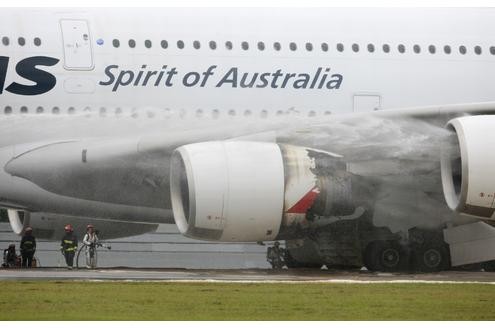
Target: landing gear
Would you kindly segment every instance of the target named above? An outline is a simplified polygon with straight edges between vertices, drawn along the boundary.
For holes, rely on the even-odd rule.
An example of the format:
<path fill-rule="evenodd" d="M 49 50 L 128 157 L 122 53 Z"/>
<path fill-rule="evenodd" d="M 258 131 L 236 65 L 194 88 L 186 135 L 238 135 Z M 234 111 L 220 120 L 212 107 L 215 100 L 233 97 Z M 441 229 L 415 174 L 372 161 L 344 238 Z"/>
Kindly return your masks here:
<path fill-rule="evenodd" d="M 395 241 L 375 241 L 368 244 L 364 253 L 363 261 L 367 269 L 371 271 L 376 271 L 395 272 L 403 270 L 406 268 L 408 256 L 399 243 Z"/>
<path fill-rule="evenodd" d="M 320 228 L 309 237 L 302 239 L 286 241 L 287 249 L 286 262 L 288 267 L 292 268 L 307 267 L 320 267 L 324 264 L 329 269 L 338 269 L 347 268 L 359 269 L 364 265 L 369 271 L 386 272 L 405 272 L 409 271 L 424 272 L 435 272 L 449 269 L 451 265 L 449 246 L 444 240 L 443 229 L 424 229 L 416 227 L 412 228 L 407 231 L 393 232 L 385 227 L 375 227 L 369 220 L 369 216 L 363 215 L 360 219 L 338 221 Z M 484 264 L 485 271 L 495 271 L 495 261 Z"/>
<path fill-rule="evenodd" d="M 482 268 L 487 272 L 495 272 L 495 261 L 487 261 L 489 262 L 485 262 L 482 264 Z"/>
<path fill-rule="evenodd" d="M 285 263 L 288 268 L 307 268 L 318 269 L 322 267 L 321 263 L 300 262 L 293 258 L 290 252 L 291 251 L 287 251 L 285 255 Z"/>
<path fill-rule="evenodd" d="M 317 248 L 318 245 L 312 240 L 308 238 L 304 239 L 292 240 L 287 240 L 286 242 L 285 263 L 288 268 L 321 268 L 323 264 L 321 258 L 318 253 Z"/>
<path fill-rule="evenodd" d="M 445 270 L 449 268 L 450 264 L 448 247 L 446 245 L 432 244 L 426 243 L 414 251 L 414 263 L 416 269 L 422 272 L 435 272 Z"/>

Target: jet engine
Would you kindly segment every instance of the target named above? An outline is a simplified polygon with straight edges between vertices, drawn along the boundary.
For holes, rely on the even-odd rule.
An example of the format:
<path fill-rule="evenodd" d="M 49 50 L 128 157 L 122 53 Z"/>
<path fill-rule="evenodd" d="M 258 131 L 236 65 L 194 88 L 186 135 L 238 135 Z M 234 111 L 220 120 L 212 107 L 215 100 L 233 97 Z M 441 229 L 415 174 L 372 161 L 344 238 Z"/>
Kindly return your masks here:
<path fill-rule="evenodd" d="M 43 239 L 60 240 L 64 233 L 64 225 L 71 224 L 74 228 L 75 234 L 81 238 L 84 236 L 87 224 L 94 224 L 100 238 L 108 240 L 118 238 L 133 236 L 155 231 L 159 225 L 155 224 L 149 224 L 104 220 L 76 217 L 65 215 L 36 212 L 31 212 L 8 209 L 8 215 L 11 227 L 14 233 L 21 235 L 27 226 L 33 227 L 33 234 L 38 238 Z"/>
<path fill-rule="evenodd" d="M 444 144 L 441 161 L 442 181 L 445 199 L 451 209 L 459 213 L 490 219 L 494 219 L 495 205 L 495 175 L 492 171 L 495 167 L 495 129 L 495 116 L 470 116 L 451 120 L 447 125 L 447 129 L 454 132 L 449 141 Z"/>
<path fill-rule="evenodd" d="M 287 232 L 303 229 L 308 226 L 316 215 L 344 215 L 354 212 L 349 175 L 339 155 L 313 149 L 282 144 L 247 141 L 219 141 L 192 144 L 180 147 L 173 152 L 171 166 L 171 199 L 175 221 L 181 233 L 192 238 L 208 240 L 245 242 L 274 240 L 287 237 Z"/>

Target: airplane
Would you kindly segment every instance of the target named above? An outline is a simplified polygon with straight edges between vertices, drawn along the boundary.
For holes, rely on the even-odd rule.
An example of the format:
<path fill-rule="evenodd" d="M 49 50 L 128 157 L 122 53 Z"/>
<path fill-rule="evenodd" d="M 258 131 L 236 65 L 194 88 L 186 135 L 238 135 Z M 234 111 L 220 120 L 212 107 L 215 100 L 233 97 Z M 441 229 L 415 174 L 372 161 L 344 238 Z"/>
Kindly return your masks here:
<path fill-rule="evenodd" d="M 62 225 L 70 222 L 78 229 L 95 222 L 106 239 L 142 234 L 156 229 L 159 224 L 175 224 L 186 237 L 222 242 L 255 242 L 286 241 L 288 267 L 365 267 L 375 271 L 437 271 L 471 265 L 491 271 L 495 269 L 495 193 L 490 169 L 494 166 L 493 148 L 495 60 L 495 10 L 489 8 L 254 8 L 2 8 L 0 18 L 0 207 L 6 209 L 13 232 L 20 234 L 31 225 L 39 238 L 59 239 Z"/>

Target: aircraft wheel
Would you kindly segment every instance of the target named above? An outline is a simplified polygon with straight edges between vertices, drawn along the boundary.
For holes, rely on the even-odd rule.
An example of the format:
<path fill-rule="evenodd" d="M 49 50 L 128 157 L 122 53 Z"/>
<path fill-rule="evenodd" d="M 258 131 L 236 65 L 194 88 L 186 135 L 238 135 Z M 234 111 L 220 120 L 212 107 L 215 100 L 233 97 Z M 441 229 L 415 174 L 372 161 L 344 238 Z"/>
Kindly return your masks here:
<path fill-rule="evenodd" d="M 417 268 L 418 269 L 423 272 L 435 272 L 445 270 L 449 267 L 450 262 L 448 248 L 444 245 L 432 245 L 426 244 L 418 249 L 415 256 Z"/>
<path fill-rule="evenodd" d="M 487 272 L 495 272 L 495 261 L 487 261 L 489 262 L 485 262 L 482 264 L 482 268 Z"/>
<path fill-rule="evenodd" d="M 370 243 L 366 249 L 364 256 L 364 263 L 367 269 L 373 271 L 379 271 L 394 272 L 401 271 L 404 267 L 407 257 L 401 246 L 397 242 L 391 241 L 376 241 L 371 243 Z"/>
<path fill-rule="evenodd" d="M 323 264 L 317 263 L 303 263 L 298 261 L 291 256 L 290 251 L 287 251 L 285 257 L 284 256 L 285 263 L 288 268 L 321 268 Z"/>

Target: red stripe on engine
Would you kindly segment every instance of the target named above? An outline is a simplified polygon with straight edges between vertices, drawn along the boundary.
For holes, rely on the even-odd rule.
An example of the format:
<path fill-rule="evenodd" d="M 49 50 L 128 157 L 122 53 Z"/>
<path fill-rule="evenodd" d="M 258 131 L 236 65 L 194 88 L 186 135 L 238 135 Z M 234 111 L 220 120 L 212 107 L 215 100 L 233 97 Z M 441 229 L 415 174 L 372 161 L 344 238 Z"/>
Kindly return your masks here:
<path fill-rule="evenodd" d="M 288 208 L 287 213 L 302 214 L 306 213 L 308 209 L 312 206 L 319 193 L 319 188 L 315 187 L 307 193 L 294 205 L 289 209 Z"/>

